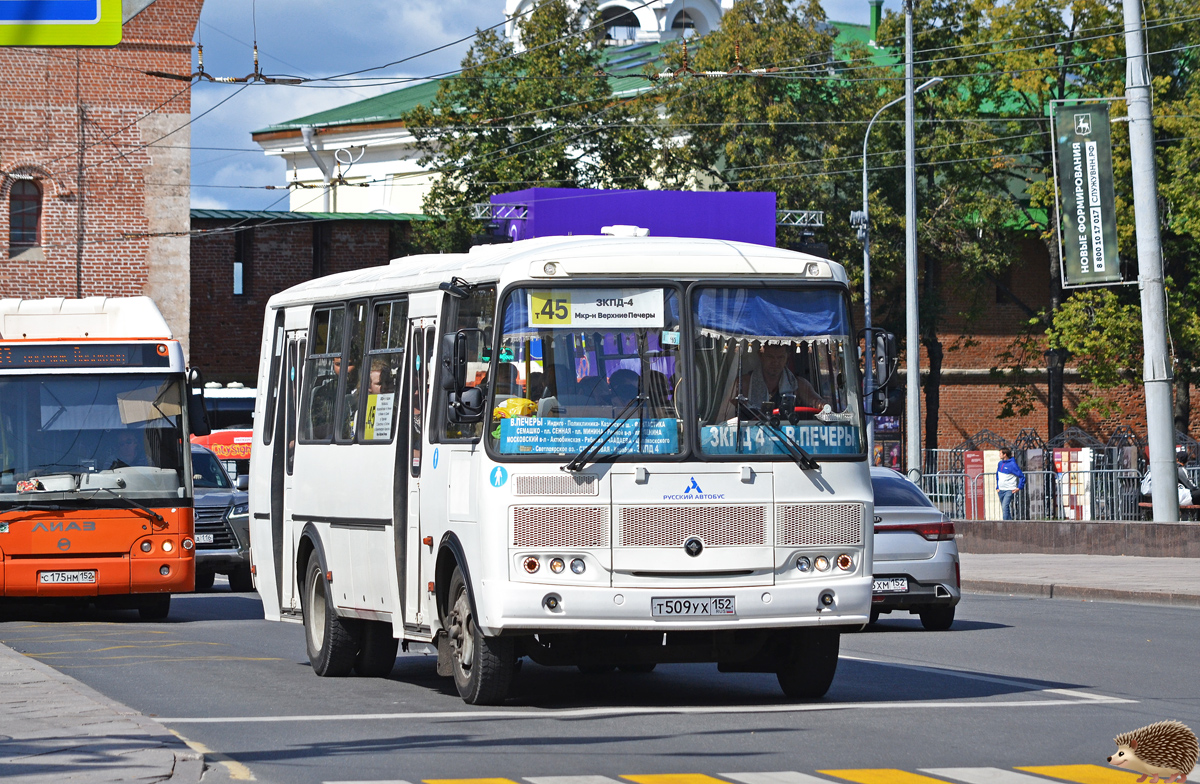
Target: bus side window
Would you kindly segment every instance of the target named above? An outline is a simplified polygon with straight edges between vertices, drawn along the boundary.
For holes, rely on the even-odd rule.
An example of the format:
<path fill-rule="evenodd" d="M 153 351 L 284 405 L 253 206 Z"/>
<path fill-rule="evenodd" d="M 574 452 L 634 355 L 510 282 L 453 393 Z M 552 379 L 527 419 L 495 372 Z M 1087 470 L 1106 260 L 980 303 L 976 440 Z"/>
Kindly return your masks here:
<path fill-rule="evenodd" d="M 345 305 L 315 309 L 309 341 L 310 351 L 306 360 L 301 399 L 303 411 L 301 422 L 301 441 L 328 441 L 332 437 L 339 382 L 341 372 L 345 315 Z"/>
<path fill-rule="evenodd" d="M 344 380 L 340 397 L 338 419 L 339 424 L 337 438 L 340 442 L 354 440 L 360 405 L 367 323 L 369 313 L 366 302 L 355 302 L 350 304 L 350 327 L 349 344 L 346 355 Z"/>
<path fill-rule="evenodd" d="M 423 360 L 424 354 L 424 330 L 418 327 L 413 329 L 410 343 L 411 349 L 410 374 L 411 408 L 411 434 L 410 439 L 411 463 L 411 476 L 420 477 L 423 422 L 423 409 L 422 400 L 425 384 L 426 364 Z"/>
<path fill-rule="evenodd" d="M 367 357 L 368 375 L 366 379 L 367 387 L 362 417 L 363 424 L 362 441 L 369 443 L 387 443 L 393 436 L 404 354 L 404 327 L 407 317 L 407 301 L 396 301 L 376 302 L 373 309 L 372 335 Z"/>
<path fill-rule="evenodd" d="M 465 299 L 455 301 L 456 311 L 446 327 L 446 334 L 451 334 L 464 329 L 480 331 L 481 335 L 472 335 L 468 340 L 468 369 L 466 381 L 467 386 L 475 386 L 491 377 L 492 367 L 489 363 L 493 342 L 493 334 L 496 305 L 496 286 L 480 286 L 472 291 Z M 452 423 L 442 417 L 444 438 L 449 441 L 464 440 L 477 440 L 482 436 L 483 423 L 464 424 Z"/>
<path fill-rule="evenodd" d="M 275 426 L 275 417 L 279 394 L 279 377 L 283 363 L 284 345 L 284 309 L 279 309 L 276 314 L 273 333 L 273 344 L 270 363 L 269 383 L 267 393 L 267 402 L 262 433 L 263 443 L 270 445 Z"/>

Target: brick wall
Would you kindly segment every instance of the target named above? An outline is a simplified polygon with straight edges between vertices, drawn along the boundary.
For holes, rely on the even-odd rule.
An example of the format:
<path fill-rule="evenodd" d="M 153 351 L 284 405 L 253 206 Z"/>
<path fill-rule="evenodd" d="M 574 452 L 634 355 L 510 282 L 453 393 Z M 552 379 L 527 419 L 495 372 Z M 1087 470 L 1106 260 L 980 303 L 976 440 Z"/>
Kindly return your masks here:
<path fill-rule="evenodd" d="M 388 264 L 392 253 L 392 221 L 375 220 L 335 220 L 318 223 L 307 221 L 271 222 L 198 218 L 193 221 L 194 234 L 191 241 L 191 303 L 192 363 L 203 370 L 209 381 L 254 383 L 257 370 L 259 345 L 267 300 L 274 294 L 312 278 L 314 226 L 328 227 L 330 240 L 323 270 L 327 274 Z M 233 270 L 239 234 L 244 235 L 243 255 L 249 262 L 244 275 L 245 295 L 233 295 Z"/>
<path fill-rule="evenodd" d="M 124 26 L 122 44 L 113 48 L 0 48 L 0 282 L 0 297 L 76 296 L 77 262 L 81 261 L 79 289 L 83 295 L 149 295 L 155 298 L 177 337 L 188 347 L 187 284 L 190 83 L 145 76 L 146 69 L 189 75 L 192 65 L 191 44 L 203 0 L 158 0 Z M 9 248 L 9 191 L 17 178 L 32 178 L 43 189 L 40 247 L 26 250 Z M 84 240 L 80 246 L 77 225 L 82 208 Z"/>

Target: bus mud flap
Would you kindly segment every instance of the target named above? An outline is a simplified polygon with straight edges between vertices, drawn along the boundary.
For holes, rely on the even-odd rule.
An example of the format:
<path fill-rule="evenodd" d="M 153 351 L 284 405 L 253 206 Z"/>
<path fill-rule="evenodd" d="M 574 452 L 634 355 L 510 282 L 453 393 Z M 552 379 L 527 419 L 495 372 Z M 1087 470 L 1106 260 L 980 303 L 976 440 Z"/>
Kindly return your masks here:
<path fill-rule="evenodd" d="M 454 675 L 454 658 L 453 650 L 446 632 L 443 630 L 438 632 L 436 637 L 437 653 L 437 666 L 436 671 L 439 676 L 449 677 Z"/>

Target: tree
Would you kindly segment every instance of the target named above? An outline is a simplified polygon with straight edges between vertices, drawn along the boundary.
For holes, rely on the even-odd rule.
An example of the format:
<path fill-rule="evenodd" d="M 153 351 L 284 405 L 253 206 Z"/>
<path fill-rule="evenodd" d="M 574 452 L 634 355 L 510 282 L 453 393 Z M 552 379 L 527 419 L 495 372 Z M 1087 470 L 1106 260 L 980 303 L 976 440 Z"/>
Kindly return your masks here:
<path fill-rule="evenodd" d="M 431 166 L 436 176 L 423 204 L 425 212 L 439 219 L 417 225 L 415 243 L 431 250 L 464 250 L 484 224 L 470 218 L 469 205 L 487 201 L 493 193 L 536 187 L 642 187 L 654 170 L 654 116 L 648 100 L 614 98 L 606 78 L 596 75 L 603 64 L 598 42 L 590 28 L 595 17 L 593 3 L 548 0 L 517 24 L 520 48 L 495 31 L 481 31 L 463 60 L 461 74 L 441 81 L 435 101 L 410 111 L 404 119 L 422 154 L 420 165 Z"/>

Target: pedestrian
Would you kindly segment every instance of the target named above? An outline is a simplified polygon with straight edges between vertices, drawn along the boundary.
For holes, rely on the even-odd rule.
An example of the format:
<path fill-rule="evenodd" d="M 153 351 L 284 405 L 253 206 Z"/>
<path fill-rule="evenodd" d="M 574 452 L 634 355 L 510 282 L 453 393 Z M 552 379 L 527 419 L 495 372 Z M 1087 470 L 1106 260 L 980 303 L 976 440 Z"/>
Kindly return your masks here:
<path fill-rule="evenodd" d="M 1013 457 L 1011 449 L 1005 448 L 1001 450 L 1002 459 L 997 468 L 997 485 L 999 498 L 1002 509 L 1002 520 L 1013 520 L 1011 510 L 1013 496 L 1025 487 L 1025 476 Z"/>
<path fill-rule="evenodd" d="M 1186 447 L 1177 447 L 1176 451 L 1177 471 L 1177 488 L 1180 506 L 1188 506 L 1194 503 L 1197 487 L 1191 480 L 1186 469 L 1189 457 Z"/>

